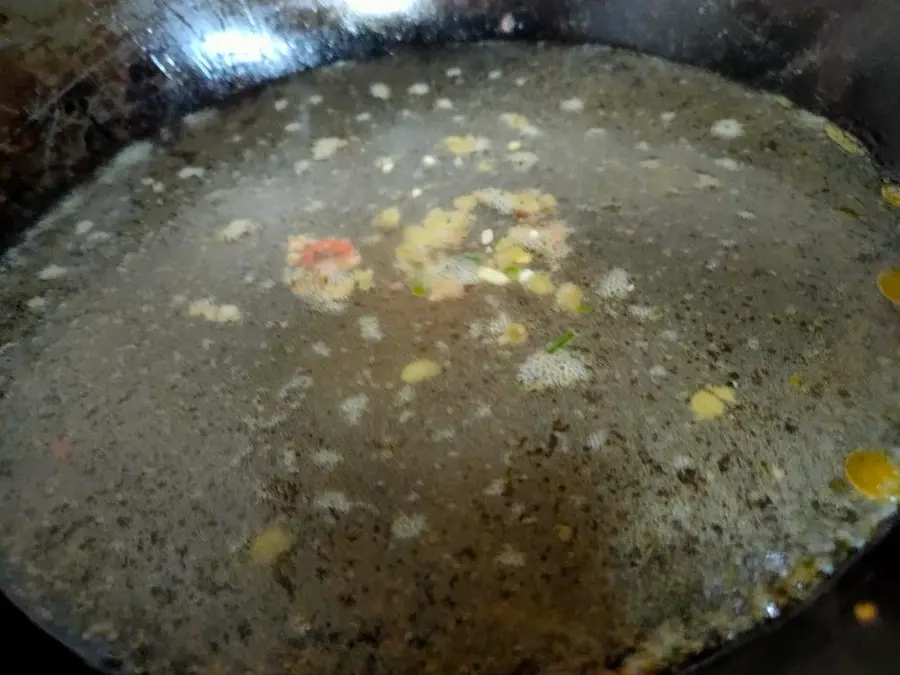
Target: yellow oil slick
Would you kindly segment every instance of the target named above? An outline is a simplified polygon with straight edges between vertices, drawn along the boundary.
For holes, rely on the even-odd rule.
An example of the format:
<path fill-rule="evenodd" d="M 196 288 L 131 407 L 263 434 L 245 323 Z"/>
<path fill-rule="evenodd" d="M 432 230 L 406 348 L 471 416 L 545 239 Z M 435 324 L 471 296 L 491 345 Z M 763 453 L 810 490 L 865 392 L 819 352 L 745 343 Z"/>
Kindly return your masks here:
<path fill-rule="evenodd" d="M 558 287 L 555 297 L 557 307 L 564 312 L 573 313 L 580 313 L 583 306 L 583 292 L 580 287 L 567 281 Z"/>
<path fill-rule="evenodd" d="M 438 376 L 441 372 L 441 366 L 432 360 L 424 359 L 412 362 L 403 368 L 401 375 L 401 380 L 407 384 L 415 384 Z"/>
<path fill-rule="evenodd" d="M 865 150 L 861 143 L 856 138 L 833 123 L 827 122 L 825 125 L 825 132 L 828 137 L 843 150 L 849 154 L 859 156 L 865 154 Z"/>
<path fill-rule="evenodd" d="M 900 184 L 892 183 L 885 183 L 881 189 L 881 196 L 885 203 L 894 208 L 900 208 Z"/>
<path fill-rule="evenodd" d="M 526 288 L 534 294 L 544 296 L 552 294 L 554 290 L 554 285 L 550 277 L 545 274 L 536 274 L 531 276 L 526 283 Z"/>
<path fill-rule="evenodd" d="M 373 221 L 373 225 L 376 229 L 387 230 L 391 230 L 396 229 L 399 225 L 401 217 L 400 210 L 396 207 L 387 207 L 374 217 Z"/>
<path fill-rule="evenodd" d="M 270 563 L 278 557 L 290 550 L 293 542 L 292 537 L 281 528 L 277 526 L 272 526 L 263 531 L 252 543 L 250 551 L 251 557 L 256 561 L 262 563 Z"/>
<path fill-rule="evenodd" d="M 883 451 L 875 450 L 856 450 L 846 457 L 844 463 L 844 472 L 848 481 L 859 493 L 868 498 L 880 501 L 884 501 L 900 497 L 900 467 L 893 463 Z"/>
<path fill-rule="evenodd" d="M 884 271 L 879 274 L 877 278 L 877 285 L 879 290 L 884 297 L 893 303 L 900 305 L 900 268 L 893 268 Z"/>
<path fill-rule="evenodd" d="M 498 340 L 499 344 L 507 346 L 517 346 L 523 344 L 527 341 L 528 335 L 526 327 L 519 323 L 509 323 L 504 327 L 504 331 Z"/>
<path fill-rule="evenodd" d="M 690 400 L 690 407 L 695 419 L 699 421 L 707 421 L 717 419 L 725 413 L 727 406 L 736 403 L 735 391 L 731 387 L 718 386 L 716 387 L 707 387 L 693 394 Z"/>

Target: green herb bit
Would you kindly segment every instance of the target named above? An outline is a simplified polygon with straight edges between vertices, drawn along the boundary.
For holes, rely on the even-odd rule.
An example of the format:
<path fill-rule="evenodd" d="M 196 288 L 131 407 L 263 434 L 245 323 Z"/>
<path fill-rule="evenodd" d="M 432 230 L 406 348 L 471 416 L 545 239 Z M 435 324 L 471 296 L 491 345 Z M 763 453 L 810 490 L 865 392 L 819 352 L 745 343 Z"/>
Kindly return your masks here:
<path fill-rule="evenodd" d="M 577 337 L 573 331 L 566 331 L 549 344 L 545 351 L 549 354 L 552 354 L 560 350 L 565 348 Z"/>

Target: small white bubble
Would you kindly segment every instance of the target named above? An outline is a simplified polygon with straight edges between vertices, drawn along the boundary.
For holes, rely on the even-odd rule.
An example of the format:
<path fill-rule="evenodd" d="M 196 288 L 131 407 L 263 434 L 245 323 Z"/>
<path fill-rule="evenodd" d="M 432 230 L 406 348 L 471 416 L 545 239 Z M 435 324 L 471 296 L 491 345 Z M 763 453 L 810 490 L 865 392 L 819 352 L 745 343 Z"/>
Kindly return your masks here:
<path fill-rule="evenodd" d="M 710 128 L 710 133 L 715 137 L 724 140 L 732 140 L 744 135 L 744 130 L 742 125 L 739 121 L 729 118 L 717 120 Z"/>
<path fill-rule="evenodd" d="M 395 517 L 391 527 L 391 534 L 393 538 L 402 540 L 415 538 L 421 535 L 427 528 L 427 521 L 425 516 L 419 514 L 413 515 L 408 515 L 402 514 Z"/>
<path fill-rule="evenodd" d="M 646 305 L 630 305 L 628 308 L 628 312 L 630 316 L 639 322 L 644 323 L 654 321 L 659 318 L 659 311 L 654 307 Z"/>
<path fill-rule="evenodd" d="M 94 223 L 89 220 L 81 220 L 76 224 L 74 229 L 77 236 L 82 236 L 87 234 L 94 227 Z"/>
<path fill-rule="evenodd" d="M 592 451 L 597 452 L 603 450 L 608 440 L 608 432 L 603 429 L 598 429 L 591 432 L 586 439 L 586 446 Z"/>
<path fill-rule="evenodd" d="M 324 97 L 319 94 L 313 94 L 307 99 L 309 104 L 315 106 L 319 105 L 324 102 Z"/>
<path fill-rule="evenodd" d="M 316 140 L 313 145 L 312 150 L 312 155 L 314 160 L 319 161 L 332 157 L 338 151 L 349 145 L 346 139 L 335 137 L 324 137 Z"/>
<path fill-rule="evenodd" d="M 658 364 L 651 367 L 649 371 L 650 377 L 654 379 L 660 379 L 665 378 L 668 374 L 668 372 L 664 366 Z"/>
<path fill-rule="evenodd" d="M 201 167 L 187 166 L 180 169 L 177 174 L 180 179 L 201 178 L 205 175 L 205 169 Z"/>
<path fill-rule="evenodd" d="M 302 392 L 313 387 L 314 382 L 312 377 L 308 375 L 299 374 L 291 377 L 277 392 L 277 397 L 281 400 L 285 400 L 289 398 L 304 397 L 302 393 L 298 395 L 297 392 Z"/>
<path fill-rule="evenodd" d="M 694 466 L 694 462 L 689 456 L 685 455 L 676 455 L 673 460 L 673 467 L 679 471 L 684 470 L 690 468 Z"/>
<path fill-rule="evenodd" d="M 435 109 L 449 110 L 453 108 L 453 102 L 448 98 L 440 98 L 436 100 L 435 105 Z"/>
<path fill-rule="evenodd" d="M 715 177 L 705 173 L 698 173 L 694 187 L 702 190 L 715 189 L 721 186 L 721 181 Z"/>
<path fill-rule="evenodd" d="M 328 470 L 332 470 L 343 461 L 343 457 L 339 454 L 330 450 L 319 450 L 312 455 L 312 461 L 317 467 Z"/>
<path fill-rule="evenodd" d="M 284 98 L 278 98 L 274 103 L 274 109 L 277 111 L 283 111 L 288 107 L 289 103 L 288 99 Z"/>
<path fill-rule="evenodd" d="M 767 617 L 771 619 L 775 619 L 780 616 L 781 612 L 777 604 L 773 601 L 769 601 L 764 603 L 763 610 Z"/>
<path fill-rule="evenodd" d="M 39 280 L 47 281 L 58 280 L 68 275 L 68 269 L 59 265 L 51 264 L 39 271 L 38 276 Z"/>
<path fill-rule="evenodd" d="M 348 513 L 353 507 L 353 503 L 343 492 L 337 491 L 327 491 L 320 494 L 314 499 L 313 503 L 314 509 L 340 513 Z"/>
<path fill-rule="evenodd" d="M 320 341 L 313 344 L 311 348 L 314 353 L 322 357 L 330 357 L 331 353 L 331 350 L 329 346 L 323 342 Z"/>
<path fill-rule="evenodd" d="M 47 303 L 46 298 L 40 296 L 36 296 L 31 298 L 26 301 L 26 305 L 30 310 L 38 312 L 42 310 L 46 307 Z"/>
<path fill-rule="evenodd" d="M 406 384 L 396 393 L 394 404 L 399 407 L 407 405 L 415 399 L 415 388 L 410 384 Z"/>
<path fill-rule="evenodd" d="M 233 243 L 244 237 L 258 232 L 260 228 L 259 224 L 252 220 L 243 218 L 232 220 L 232 221 L 221 229 L 217 234 L 217 239 L 222 242 L 227 243 Z"/>
<path fill-rule="evenodd" d="M 429 85 L 423 82 L 419 82 L 412 85 L 407 89 L 407 93 L 412 96 L 422 96 L 427 95 L 430 91 Z"/>
<path fill-rule="evenodd" d="M 526 558 L 525 554 L 512 548 L 507 545 L 506 549 L 495 558 L 495 562 L 501 566 L 514 567 L 523 567 L 526 562 Z"/>
<path fill-rule="evenodd" d="M 197 129 L 201 128 L 217 118 L 219 114 L 217 110 L 211 108 L 206 108 L 186 115 L 182 118 L 182 122 L 187 128 Z"/>
<path fill-rule="evenodd" d="M 679 334 L 673 330 L 669 329 L 661 332 L 661 336 L 663 339 L 676 344 L 679 340 Z"/>
<path fill-rule="evenodd" d="M 560 110 L 564 112 L 580 112 L 584 110 L 584 103 L 582 99 L 575 97 L 561 101 L 560 106 Z"/>
<path fill-rule="evenodd" d="M 718 166 L 724 169 L 731 171 L 737 171 L 740 169 L 740 165 L 737 161 L 732 158 L 726 157 L 716 159 L 714 163 Z"/>
<path fill-rule="evenodd" d="M 385 83 L 378 82 L 371 84 L 369 90 L 372 97 L 382 100 L 388 100 L 391 96 L 391 88 Z"/>
<path fill-rule="evenodd" d="M 499 30 L 501 33 L 508 34 L 512 33 L 516 28 L 516 22 L 514 17 L 511 13 L 507 13 L 503 15 L 499 24 Z"/>
<path fill-rule="evenodd" d="M 484 496 L 502 496 L 506 487 L 506 481 L 503 479 L 494 479 L 483 491 Z"/>
<path fill-rule="evenodd" d="M 450 67 L 445 72 L 447 77 L 454 78 L 460 77 L 462 74 L 461 68 L 457 67 Z"/>
<path fill-rule="evenodd" d="M 377 159 L 375 163 L 376 167 L 380 169 L 384 173 L 390 173 L 394 170 L 395 164 L 393 158 L 386 156 Z"/>

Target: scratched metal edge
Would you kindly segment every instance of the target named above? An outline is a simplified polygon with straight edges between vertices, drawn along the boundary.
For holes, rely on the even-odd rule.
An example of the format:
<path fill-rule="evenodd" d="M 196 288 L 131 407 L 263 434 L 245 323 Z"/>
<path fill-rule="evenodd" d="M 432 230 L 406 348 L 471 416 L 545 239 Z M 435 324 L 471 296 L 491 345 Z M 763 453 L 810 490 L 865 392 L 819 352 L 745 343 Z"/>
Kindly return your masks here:
<path fill-rule="evenodd" d="M 0 252 L 14 243 L 17 237 L 69 190 L 83 181 L 128 143 L 154 135 L 162 125 L 191 110 L 225 100 L 271 80 L 340 60 L 369 58 L 386 54 L 400 44 L 427 46 L 495 38 L 607 44 L 629 48 L 712 70 L 750 85 L 785 94 L 803 106 L 831 118 L 861 137 L 888 176 L 900 176 L 900 87 L 900 8 L 887 0 L 871 0 L 862 7 L 844 8 L 839 0 L 736 0 L 717 3 L 696 0 L 581 0 L 436 0 L 426 12 L 407 18 L 348 25 L 338 17 L 319 18 L 285 12 L 272 19 L 273 5 L 260 5 L 261 21 L 290 47 L 282 63 L 253 69 L 204 64 L 182 48 L 177 36 L 165 30 L 147 31 L 110 24 L 108 33 L 119 38 L 101 65 L 85 74 L 70 73 L 66 89 L 49 93 L 7 86 L 0 94 L 0 110 L 19 112 L 0 116 L 0 129 L 6 127 L 6 142 L 0 145 Z M 254 29 L 258 22 L 220 3 L 209 4 L 207 12 L 217 22 Z M 510 33 L 500 31 L 501 20 L 509 13 L 516 19 L 516 29 Z M 65 117 L 65 133 L 60 133 L 59 117 Z"/>

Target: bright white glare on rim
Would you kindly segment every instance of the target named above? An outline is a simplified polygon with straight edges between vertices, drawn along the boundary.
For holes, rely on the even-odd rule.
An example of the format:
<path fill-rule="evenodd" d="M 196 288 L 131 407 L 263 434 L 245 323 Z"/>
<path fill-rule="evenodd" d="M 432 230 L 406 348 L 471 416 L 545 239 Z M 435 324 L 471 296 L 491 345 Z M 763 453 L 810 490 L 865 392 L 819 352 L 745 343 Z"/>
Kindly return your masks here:
<path fill-rule="evenodd" d="M 199 50 L 205 58 L 211 59 L 231 65 L 248 64 L 280 60 L 289 54 L 288 46 L 284 40 L 266 33 L 236 29 L 228 29 L 207 34 L 199 44 Z"/>
<path fill-rule="evenodd" d="M 410 13 L 420 4 L 420 0 L 337 0 L 334 4 L 335 7 L 342 5 L 349 12 L 353 14 L 369 16 L 388 16 L 403 13 Z"/>

